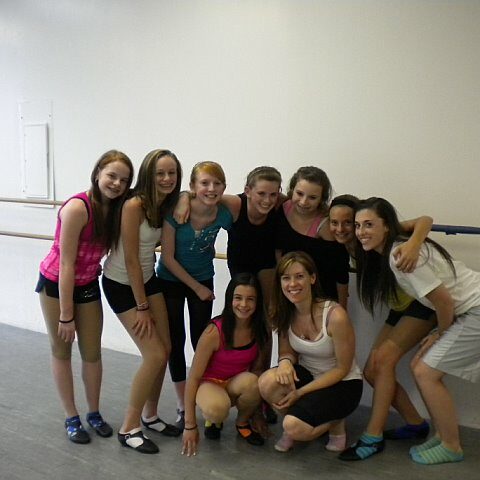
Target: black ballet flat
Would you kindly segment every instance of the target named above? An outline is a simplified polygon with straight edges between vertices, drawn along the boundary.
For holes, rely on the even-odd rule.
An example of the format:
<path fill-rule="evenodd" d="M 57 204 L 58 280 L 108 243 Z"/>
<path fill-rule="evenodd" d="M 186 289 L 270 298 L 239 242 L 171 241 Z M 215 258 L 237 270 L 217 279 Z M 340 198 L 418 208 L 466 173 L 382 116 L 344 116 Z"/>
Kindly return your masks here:
<path fill-rule="evenodd" d="M 127 434 L 118 433 L 118 439 L 120 443 L 124 446 L 132 449 L 141 453 L 148 454 L 154 454 L 160 452 L 156 444 L 145 436 L 141 430 L 135 433 L 125 433 Z"/>

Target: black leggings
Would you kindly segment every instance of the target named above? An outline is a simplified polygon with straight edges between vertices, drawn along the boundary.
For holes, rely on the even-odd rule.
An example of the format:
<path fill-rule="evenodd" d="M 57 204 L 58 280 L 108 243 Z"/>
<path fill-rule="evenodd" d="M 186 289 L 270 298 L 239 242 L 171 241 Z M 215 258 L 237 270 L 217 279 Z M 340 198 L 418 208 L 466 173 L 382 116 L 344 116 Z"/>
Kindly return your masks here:
<path fill-rule="evenodd" d="M 363 383 L 362 379 L 343 380 L 331 386 L 310 392 L 303 396 L 293 405 L 288 409 L 287 414 L 294 416 L 314 427 L 333 421 L 342 419 L 348 416 L 355 410 L 359 403 L 362 395 Z M 297 389 L 315 380 L 307 369 L 297 363 L 294 367 L 299 381 L 295 383 Z"/>
<path fill-rule="evenodd" d="M 213 301 L 203 301 L 187 286 L 180 282 L 161 280 L 165 300 L 168 314 L 171 342 L 172 348 L 169 361 L 169 368 L 171 376 L 173 382 L 185 381 L 186 377 L 185 345 L 186 337 L 185 329 L 184 308 L 185 300 L 187 300 L 189 315 L 190 319 L 189 324 L 190 336 L 193 349 L 195 350 L 199 339 L 205 328 L 211 320 Z M 213 278 L 208 280 L 199 282 L 200 283 L 213 291 Z"/>

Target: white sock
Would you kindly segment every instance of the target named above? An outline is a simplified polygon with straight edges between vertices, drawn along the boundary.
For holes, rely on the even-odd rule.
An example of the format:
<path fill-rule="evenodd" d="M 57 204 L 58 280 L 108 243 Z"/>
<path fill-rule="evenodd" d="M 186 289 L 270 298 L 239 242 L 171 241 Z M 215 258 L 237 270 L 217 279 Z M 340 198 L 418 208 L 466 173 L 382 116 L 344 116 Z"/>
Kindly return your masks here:
<path fill-rule="evenodd" d="M 163 421 L 159 419 L 158 415 L 153 416 L 148 418 L 145 418 L 142 416 L 143 421 L 148 424 L 149 422 L 148 428 L 152 429 L 158 432 L 162 432 L 166 427 L 166 425 Z"/>

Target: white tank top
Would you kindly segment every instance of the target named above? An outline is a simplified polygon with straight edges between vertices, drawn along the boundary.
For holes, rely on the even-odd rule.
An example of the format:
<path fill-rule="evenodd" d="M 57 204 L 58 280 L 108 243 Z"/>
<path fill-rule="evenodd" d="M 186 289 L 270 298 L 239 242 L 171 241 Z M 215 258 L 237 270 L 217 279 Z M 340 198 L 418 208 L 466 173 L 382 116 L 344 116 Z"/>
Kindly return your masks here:
<path fill-rule="evenodd" d="M 314 378 L 318 378 L 323 374 L 336 366 L 336 360 L 334 346 L 332 338 L 327 334 L 327 325 L 330 312 L 338 305 L 335 302 L 327 301 L 324 306 L 323 313 L 321 334 L 319 339 L 312 341 L 302 339 L 295 334 L 290 327 L 288 333 L 290 345 L 294 351 L 298 353 L 298 363 L 304 367 L 311 373 Z M 362 379 L 363 377 L 354 357 L 352 362 L 352 366 L 349 373 L 342 380 Z"/>
<path fill-rule="evenodd" d="M 161 228 L 153 228 L 149 226 L 147 219 L 144 219 L 139 230 L 139 259 L 143 274 L 144 284 L 153 276 L 156 259 L 155 254 L 155 249 L 161 237 Z M 106 277 L 112 280 L 126 285 L 130 284 L 125 264 L 123 243 L 120 236 L 117 248 L 110 253 L 104 264 L 104 273 Z"/>

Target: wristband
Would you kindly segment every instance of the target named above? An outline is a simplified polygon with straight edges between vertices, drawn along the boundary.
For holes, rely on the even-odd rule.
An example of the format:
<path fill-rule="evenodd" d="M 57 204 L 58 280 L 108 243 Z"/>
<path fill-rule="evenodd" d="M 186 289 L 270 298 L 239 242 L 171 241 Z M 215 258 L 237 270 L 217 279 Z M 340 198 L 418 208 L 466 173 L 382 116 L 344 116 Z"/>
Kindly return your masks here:
<path fill-rule="evenodd" d="M 198 428 L 197 424 L 196 424 L 192 427 L 188 427 L 184 426 L 184 430 L 189 431 L 190 431 L 194 430 Z"/>
<path fill-rule="evenodd" d="M 148 310 L 149 309 L 149 305 L 148 301 L 146 301 L 142 303 L 136 305 L 136 309 L 137 311 L 141 311 Z"/>
<path fill-rule="evenodd" d="M 288 360 L 293 366 L 293 362 L 290 357 L 282 357 L 280 358 L 279 358 L 277 363 L 279 364 L 282 360 Z"/>
<path fill-rule="evenodd" d="M 63 324 L 67 324 L 72 322 L 74 321 L 74 317 L 73 316 L 71 320 L 64 321 L 66 320 L 59 320 L 59 323 Z"/>

